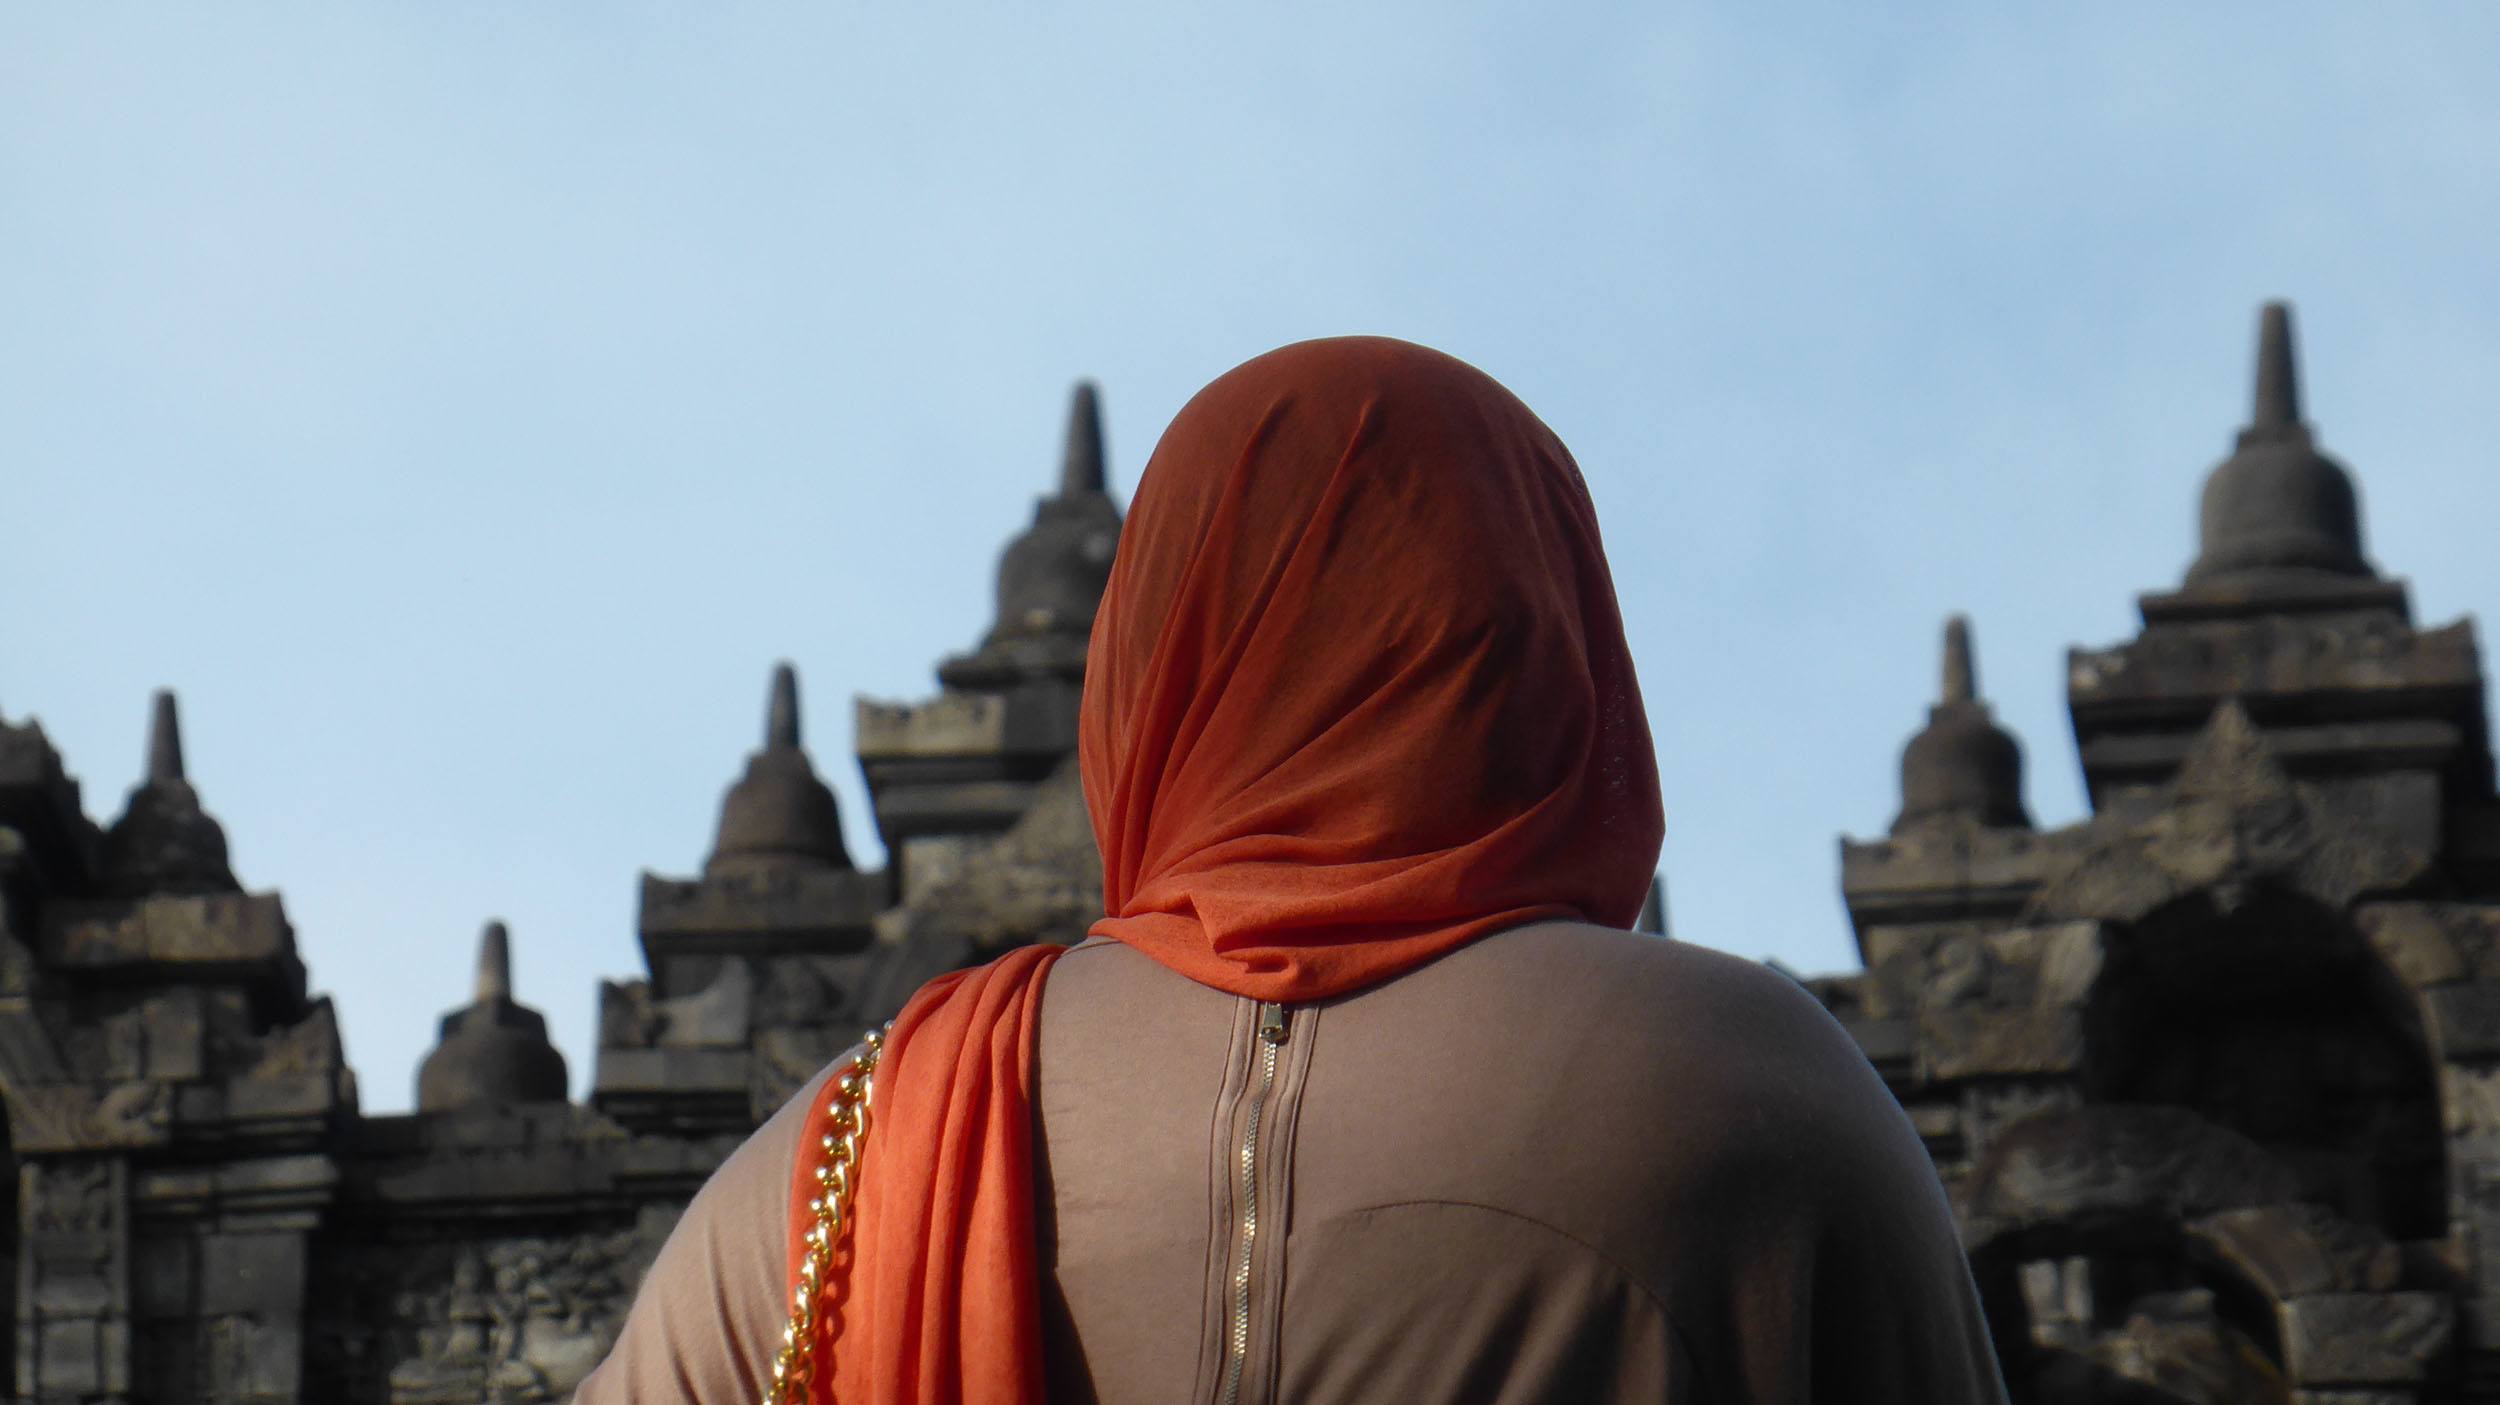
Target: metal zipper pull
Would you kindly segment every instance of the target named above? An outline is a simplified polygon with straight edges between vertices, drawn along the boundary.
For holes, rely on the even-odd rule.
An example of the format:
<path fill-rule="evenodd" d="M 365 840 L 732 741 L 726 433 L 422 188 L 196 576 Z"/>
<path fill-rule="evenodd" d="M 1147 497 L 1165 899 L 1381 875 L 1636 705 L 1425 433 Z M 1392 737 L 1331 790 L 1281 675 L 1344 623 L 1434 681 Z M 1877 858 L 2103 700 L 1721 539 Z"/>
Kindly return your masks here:
<path fill-rule="evenodd" d="M 1263 1043 L 1271 1046 L 1282 1045 L 1288 1038 L 1290 1026 L 1290 1010 L 1285 1006 L 1274 1004 L 1262 1004 L 1258 1032 L 1258 1036 Z"/>

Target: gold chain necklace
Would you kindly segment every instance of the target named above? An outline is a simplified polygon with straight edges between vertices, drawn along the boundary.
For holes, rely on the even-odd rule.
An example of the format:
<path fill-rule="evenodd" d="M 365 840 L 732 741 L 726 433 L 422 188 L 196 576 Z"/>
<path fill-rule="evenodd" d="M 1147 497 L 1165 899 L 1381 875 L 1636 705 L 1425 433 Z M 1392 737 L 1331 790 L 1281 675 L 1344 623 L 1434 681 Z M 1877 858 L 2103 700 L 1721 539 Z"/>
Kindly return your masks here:
<path fill-rule="evenodd" d="M 819 1140 L 823 1159 L 813 1172 L 817 1191 L 806 1206 L 813 1222 L 804 1240 L 805 1252 L 770 1385 L 760 1405 L 808 1405 L 811 1384 L 820 1362 L 815 1348 L 819 1325 L 819 1305 L 829 1294 L 833 1255 L 847 1220 L 867 1120 L 873 1079 L 891 1023 L 867 1033 L 850 1065 L 830 1079 L 826 1099 L 828 1132 Z"/>

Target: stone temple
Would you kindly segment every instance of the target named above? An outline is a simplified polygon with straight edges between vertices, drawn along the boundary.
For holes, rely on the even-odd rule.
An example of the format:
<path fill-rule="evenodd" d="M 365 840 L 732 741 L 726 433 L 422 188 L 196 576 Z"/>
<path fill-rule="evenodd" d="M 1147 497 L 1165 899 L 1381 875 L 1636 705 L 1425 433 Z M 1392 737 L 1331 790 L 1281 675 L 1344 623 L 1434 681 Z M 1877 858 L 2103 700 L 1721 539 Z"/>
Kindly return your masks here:
<path fill-rule="evenodd" d="M 2416 627 L 2405 586 L 2367 559 L 2354 483 L 2301 419 L 2289 311 L 2263 312 L 2252 413 L 2202 491 L 2200 552 L 2177 587 L 2144 595 L 2137 638 L 2068 655 L 2069 706 L 2093 815 L 2062 830 L 2035 829 L 2022 799 L 2022 749 L 1989 715 L 1966 622 L 1946 624 L 1940 694 L 1902 755 L 1901 811 L 1885 836 L 1841 842 L 1838 873 L 1865 970 L 1805 981 L 1867 1052 L 1924 1140 L 1952 1197 L 2016 1399 L 2038 1405 L 2500 1402 L 2500 819 L 2473 626 Z M 0 1096 L 5 1102 L 1 1373 L 23 1401 L 399 1405 L 562 1400 L 605 1348 L 653 1251 L 703 1177 L 772 1107 L 928 977 L 1022 942 L 1073 940 L 1100 908 L 1099 869 L 1071 764 L 1087 633 L 1119 534 L 1091 387 L 1078 389 L 1057 484 L 1000 560 L 996 624 L 918 703 L 858 702 L 854 742 L 890 865 L 858 869 L 800 729 L 794 672 L 772 673 L 761 742 L 728 789 L 702 871 L 639 880 L 645 978 L 604 986 L 588 1104 L 567 1102 L 567 1061 L 509 979 L 511 932 L 485 925 L 472 1003 L 444 1015 L 410 1115 L 362 1115 L 329 1002 L 315 998 L 279 896 L 238 887 L 221 827 L 185 775 L 175 699 L 156 698 L 146 779 L 101 827 L 37 724 L 0 718 Z"/>

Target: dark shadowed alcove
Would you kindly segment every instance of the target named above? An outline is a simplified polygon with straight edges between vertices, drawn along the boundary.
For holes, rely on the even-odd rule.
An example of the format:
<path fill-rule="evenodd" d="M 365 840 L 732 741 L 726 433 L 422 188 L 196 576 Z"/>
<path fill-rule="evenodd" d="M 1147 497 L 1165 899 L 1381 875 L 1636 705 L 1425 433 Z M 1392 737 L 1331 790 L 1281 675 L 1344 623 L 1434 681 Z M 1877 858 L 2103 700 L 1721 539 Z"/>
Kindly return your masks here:
<path fill-rule="evenodd" d="M 2259 1144 L 2292 1170 L 2301 1197 L 2397 1239 L 2436 1237 L 2446 1230 L 2443 1149 L 2437 1087 L 2411 998 L 2342 915 L 2298 894 L 2261 886 L 2222 894 L 2204 891 L 2169 904 L 2109 936 L 2104 970 L 2086 1009 L 2086 1097 L 2093 1102 L 2159 1104 L 2188 1109 Z"/>

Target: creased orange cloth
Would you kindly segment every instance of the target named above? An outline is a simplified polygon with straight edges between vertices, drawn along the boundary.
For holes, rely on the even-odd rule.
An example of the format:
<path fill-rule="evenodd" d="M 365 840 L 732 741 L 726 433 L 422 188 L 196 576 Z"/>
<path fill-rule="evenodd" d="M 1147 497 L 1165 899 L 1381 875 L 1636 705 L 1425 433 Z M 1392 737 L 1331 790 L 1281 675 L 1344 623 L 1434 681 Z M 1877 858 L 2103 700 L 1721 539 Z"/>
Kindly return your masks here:
<path fill-rule="evenodd" d="M 1505 388 L 1460 360 L 1390 338 L 1342 338 L 1294 344 L 1239 366 L 1196 395 L 1167 430 L 1141 477 L 1092 635 L 1080 722 L 1080 768 L 1104 865 L 1107 915 L 1092 928 L 1203 984 L 1246 998 L 1291 1003 L 1323 999 L 1383 981 L 1489 932 L 1549 917 L 1629 926 L 1652 874 L 1664 828 L 1650 737 L 1586 486 L 1562 443 Z M 902 1011 L 883 1057 L 818 1397 L 847 1405 L 1043 1399 L 1031 1157 L 1032 1058 L 1042 982 L 1057 949 L 1028 948 L 929 984 Z M 807 1132 L 791 1209 L 794 1272 L 821 1111 Z"/>

